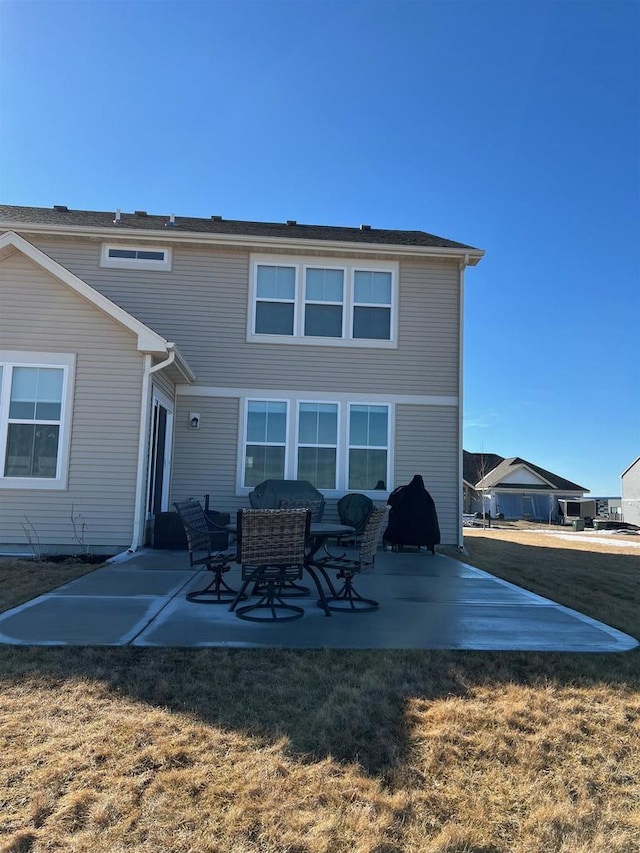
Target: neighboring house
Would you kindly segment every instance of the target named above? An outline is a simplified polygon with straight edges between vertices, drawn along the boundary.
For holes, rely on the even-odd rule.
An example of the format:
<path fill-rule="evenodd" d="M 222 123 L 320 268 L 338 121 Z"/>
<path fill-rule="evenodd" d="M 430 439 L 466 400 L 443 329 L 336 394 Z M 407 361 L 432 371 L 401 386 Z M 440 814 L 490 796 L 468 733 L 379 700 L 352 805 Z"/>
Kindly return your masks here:
<path fill-rule="evenodd" d="M 472 453 L 463 451 L 464 511 L 470 513 L 483 511 L 509 519 L 526 519 L 546 521 L 560 519 L 559 501 L 579 501 L 589 489 L 580 486 L 519 457 L 504 458 L 496 454 Z"/>
<path fill-rule="evenodd" d="M 184 497 L 210 495 L 211 508 L 232 512 L 248 503 L 248 491 L 265 478 L 307 478 L 325 493 L 329 518 L 340 495 L 359 490 L 385 503 L 390 490 L 421 473 L 438 509 L 443 543 L 461 544 L 461 324 L 464 269 L 479 262 L 483 251 L 424 232 L 249 222 L 80 211 L 0 206 L 0 502 L 0 549 L 21 552 L 36 539 L 45 551 L 89 548 L 97 553 L 114 553 L 148 543 L 153 517 Z"/>
<path fill-rule="evenodd" d="M 622 517 L 624 522 L 640 526 L 640 456 L 621 474 L 622 488 Z"/>

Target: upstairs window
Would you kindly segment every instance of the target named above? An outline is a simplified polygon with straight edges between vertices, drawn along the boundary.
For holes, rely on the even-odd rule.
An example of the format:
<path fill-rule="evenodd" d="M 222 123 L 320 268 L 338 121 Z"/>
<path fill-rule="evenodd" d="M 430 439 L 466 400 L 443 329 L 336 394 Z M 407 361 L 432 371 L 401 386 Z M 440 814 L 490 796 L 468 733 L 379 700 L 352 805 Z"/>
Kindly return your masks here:
<path fill-rule="evenodd" d="M 287 343 L 391 348 L 397 345 L 396 319 L 398 264 L 381 261 L 370 267 L 355 261 L 337 264 L 329 259 L 302 259 L 255 255 L 252 259 L 248 333 L 248 342 Z"/>
<path fill-rule="evenodd" d="M 258 265 L 257 272 L 255 330 L 257 334 L 284 335 L 292 335 L 294 331 L 296 272 L 294 267 L 270 265 Z"/>
<path fill-rule="evenodd" d="M 343 334 L 344 270 L 308 267 L 305 270 L 305 302 L 304 335 L 308 337 L 318 337 L 341 338 Z"/>
<path fill-rule="evenodd" d="M 171 249 L 152 246 L 132 246 L 116 244 L 111 245 L 105 244 L 102 246 L 101 261 L 101 267 L 110 267 L 132 269 L 159 270 L 171 270 Z"/>
<path fill-rule="evenodd" d="M 354 270 L 353 332 L 353 337 L 359 339 L 370 339 L 389 340 L 391 335 L 392 277 L 390 272 Z"/>

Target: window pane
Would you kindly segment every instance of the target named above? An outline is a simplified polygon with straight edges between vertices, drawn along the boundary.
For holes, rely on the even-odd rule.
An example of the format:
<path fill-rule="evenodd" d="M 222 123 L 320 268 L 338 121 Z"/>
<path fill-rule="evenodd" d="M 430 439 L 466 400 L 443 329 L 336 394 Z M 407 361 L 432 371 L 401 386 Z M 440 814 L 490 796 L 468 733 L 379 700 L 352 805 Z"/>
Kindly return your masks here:
<path fill-rule="evenodd" d="M 376 447 L 387 447 L 387 432 L 388 410 L 386 407 L 369 407 L 369 436 L 368 445 Z"/>
<path fill-rule="evenodd" d="M 63 372 L 61 369 L 44 368 L 38 368 L 37 400 L 41 402 L 61 402 L 62 396 Z"/>
<path fill-rule="evenodd" d="M 11 398 L 11 402 L 35 402 L 37 398 L 38 374 L 38 368 L 15 367 L 13 371 Z"/>
<path fill-rule="evenodd" d="M 59 433 L 59 425 L 9 424 L 8 429 L 5 476 L 12 477 L 38 477 L 55 478 L 56 474 Z"/>
<path fill-rule="evenodd" d="M 108 254 L 110 258 L 120 258 L 135 259 L 136 255 L 135 250 L 115 249 L 109 249 Z"/>
<path fill-rule="evenodd" d="M 276 402 L 269 402 L 267 405 L 267 430 L 266 441 L 271 442 L 280 443 L 284 444 L 286 440 L 286 403 Z"/>
<path fill-rule="evenodd" d="M 265 401 L 250 401 L 248 405 L 247 428 L 247 442 L 271 442 L 284 444 L 286 435 L 286 403 Z"/>
<path fill-rule="evenodd" d="M 360 490 L 374 489 L 378 481 L 386 481 L 387 475 L 386 467 L 387 463 L 387 450 L 380 450 L 352 449 L 349 453 L 349 477 L 348 488 Z"/>
<path fill-rule="evenodd" d="M 319 416 L 318 425 L 318 444 L 337 444 L 337 427 L 338 409 L 337 405 L 329 404 L 320 404 L 318 407 Z"/>
<path fill-rule="evenodd" d="M 255 330 L 257 334 L 292 335 L 293 333 L 294 307 L 293 303 L 282 303 L 256 302 L 256 325 Z"/>
<path fill-rule="evenodd" d="M 367 339 L 390 340 L 390 308 L 362 307 L 354 306 L 353 329 L 353 337 L 360 339 Z"/>
<path fill-rule="evenodd" d="M 356 446 L 374 447 L 387 446 L 388 409 L 384 406 L 352 405 L 350 409 L 350 428 L 349 443 L 351 447 Z"/>
<path fill-rule="evenodd" d="M 338 338 L 342 337 L 342 307 L 340 306 L 307 304 L 305 310 L 305 327 L 304 332 L 305 336 L 317 336 Z"/>
<path fill-rule="evenodd" d="M 354 300 L 358 303 L 370 303 L 384 305 L 391 305 L 391 284 L 392 278 L 390 272 L 355 271 L 354 276 Z"/>
<path fill-rule="evenodd" d="M 61 407 L 60 403 L 40 402 L 36 404 L 35 417 L 36 420 L 60 420 L 61 412 Z"/>
<path fill-rule="evenodd" d="M 267 408 L 267 402 L 250 402 L 248 407 L 247 428 L 247 442 L 266 442 L 266 436 Z"/>
<path fill-rule="evenodd" d="M 259 265 L 257 269 L 257 297 L 269 299 L 284 299 L 293 300 L 295 297 L 295 267 L 290 267 L 268 266 Z"/>
<path fill-rule="evenodd" d="M 164 261 L 165 257 L 164 252 L 145 251 L 139 250 L 136 254 L 137 259 L 143 260 Z"/>
<path fill-rule="evenodd" d="M 350 411 L 350 430 L 349 443 L 351 446 L 356 445 L 368 445 L 368 406 L 351 406 Z"/>
<path fill-rule="evenodd" d="M 336 455 L 335 448 L 316 448 L 300 447 L 298 451 L 298 468 L 297 475 L 298 479 L 310 481 L 317 489 L 335 489 Z"/>
<path fill-rule="evenodd" d="M 316 301 L 343 302 L 343 270 L 337 270 L 313 268 L 306 269 L 306 300 Z"/>
<path fill-rule="evenodd" d="M 61 407 L 63 376 L 63 369 L 15 367 L 13 371 L 12 387 L 9 417 L 20 419 L 33 419 L 34 417 L 44 419 L 59 419 Z"/>
<path fill-rule="evenodd" d="M 35 417 L 35 412 L 36 404 L 33 402 L 12 402 L 10 404 L 9 413 L 9 417 L 14 419 L 29 420 L 33 420 Z"/>
<path fill-rule="evenodd" d="M 245 463 L 245 486 L 254 486 L 266 479 L 284 479 L 285 448 L 254 445 L 247 445 Z"/>
<path fill-rule="evenodd" d="M 300 405 L 299 414 L 298 439 L 300 444 L 330 444 L 335 445 L 337 441 L 337 405 L 331 404 L 304 403 Z"/>

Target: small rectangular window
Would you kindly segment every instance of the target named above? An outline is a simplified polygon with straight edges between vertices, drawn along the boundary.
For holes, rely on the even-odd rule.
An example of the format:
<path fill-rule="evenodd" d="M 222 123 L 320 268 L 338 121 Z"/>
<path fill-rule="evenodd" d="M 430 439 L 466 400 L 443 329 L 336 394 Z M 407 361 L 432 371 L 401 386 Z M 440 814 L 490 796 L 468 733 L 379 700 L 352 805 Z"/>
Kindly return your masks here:
<path fill-rule="evenodd" d="M 135 246 L 102 245 L 101 265 L 121 268 L 155 270 L 166 270 L 171 268 L 171 248 L 155 248 Z"/>

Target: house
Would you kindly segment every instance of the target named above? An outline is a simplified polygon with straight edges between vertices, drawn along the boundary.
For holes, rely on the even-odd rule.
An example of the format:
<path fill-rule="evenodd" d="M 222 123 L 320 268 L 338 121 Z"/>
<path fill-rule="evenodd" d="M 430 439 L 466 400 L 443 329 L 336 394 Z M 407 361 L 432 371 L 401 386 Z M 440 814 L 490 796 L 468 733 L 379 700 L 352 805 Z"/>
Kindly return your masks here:
<path fill-rule="evenodd" d="M 624 522 L 631 524 L 640 526 L 640 456 L 621 473 L 622 491 L 621 511 Z"/>
<path fill-rule="evenodd" d="M 136 549 L 149 541 L 154 518 L 178 500 L 209 495 L 211 507 L 228 513 L 248 504 L 247 494 L 267 477 L 308 479 L 324 492 L 329 518 L 340 495 L 359 490 L 384 503 L 390 491 L 420 472 L 437 505 L 443 543 L 461 544 L 461 322 L 464 271 L 480 261 L 483 251 L 420 231 L 248 222 L 132 213 L 77 211 L 56 204 L 52 209 L 0 206 L 0 460 L 0 547 L 3 552 L 24 552 L 35 542 L 48 551 L 84 548 L 103 554 Z"/>
<path fill-rule="evenodd" d="M 527 519 L 545 521 L 553 520 L 557 521 L 566 517 L 583 517 L 587 513 L 586 504 L 581 508 L 580 503 L 588 489 L 544 469 L 519 457 L 504 458 L 496 454 L 486 453 L 471 453 L 463 450 L 464 511 L 468 513 L 485 511 L 494 516 L 502 516 L 509 519 Z M 591 515 L 595 515 L 595 503 L 590 499 L 589 504 L 593 504 Z"/>

